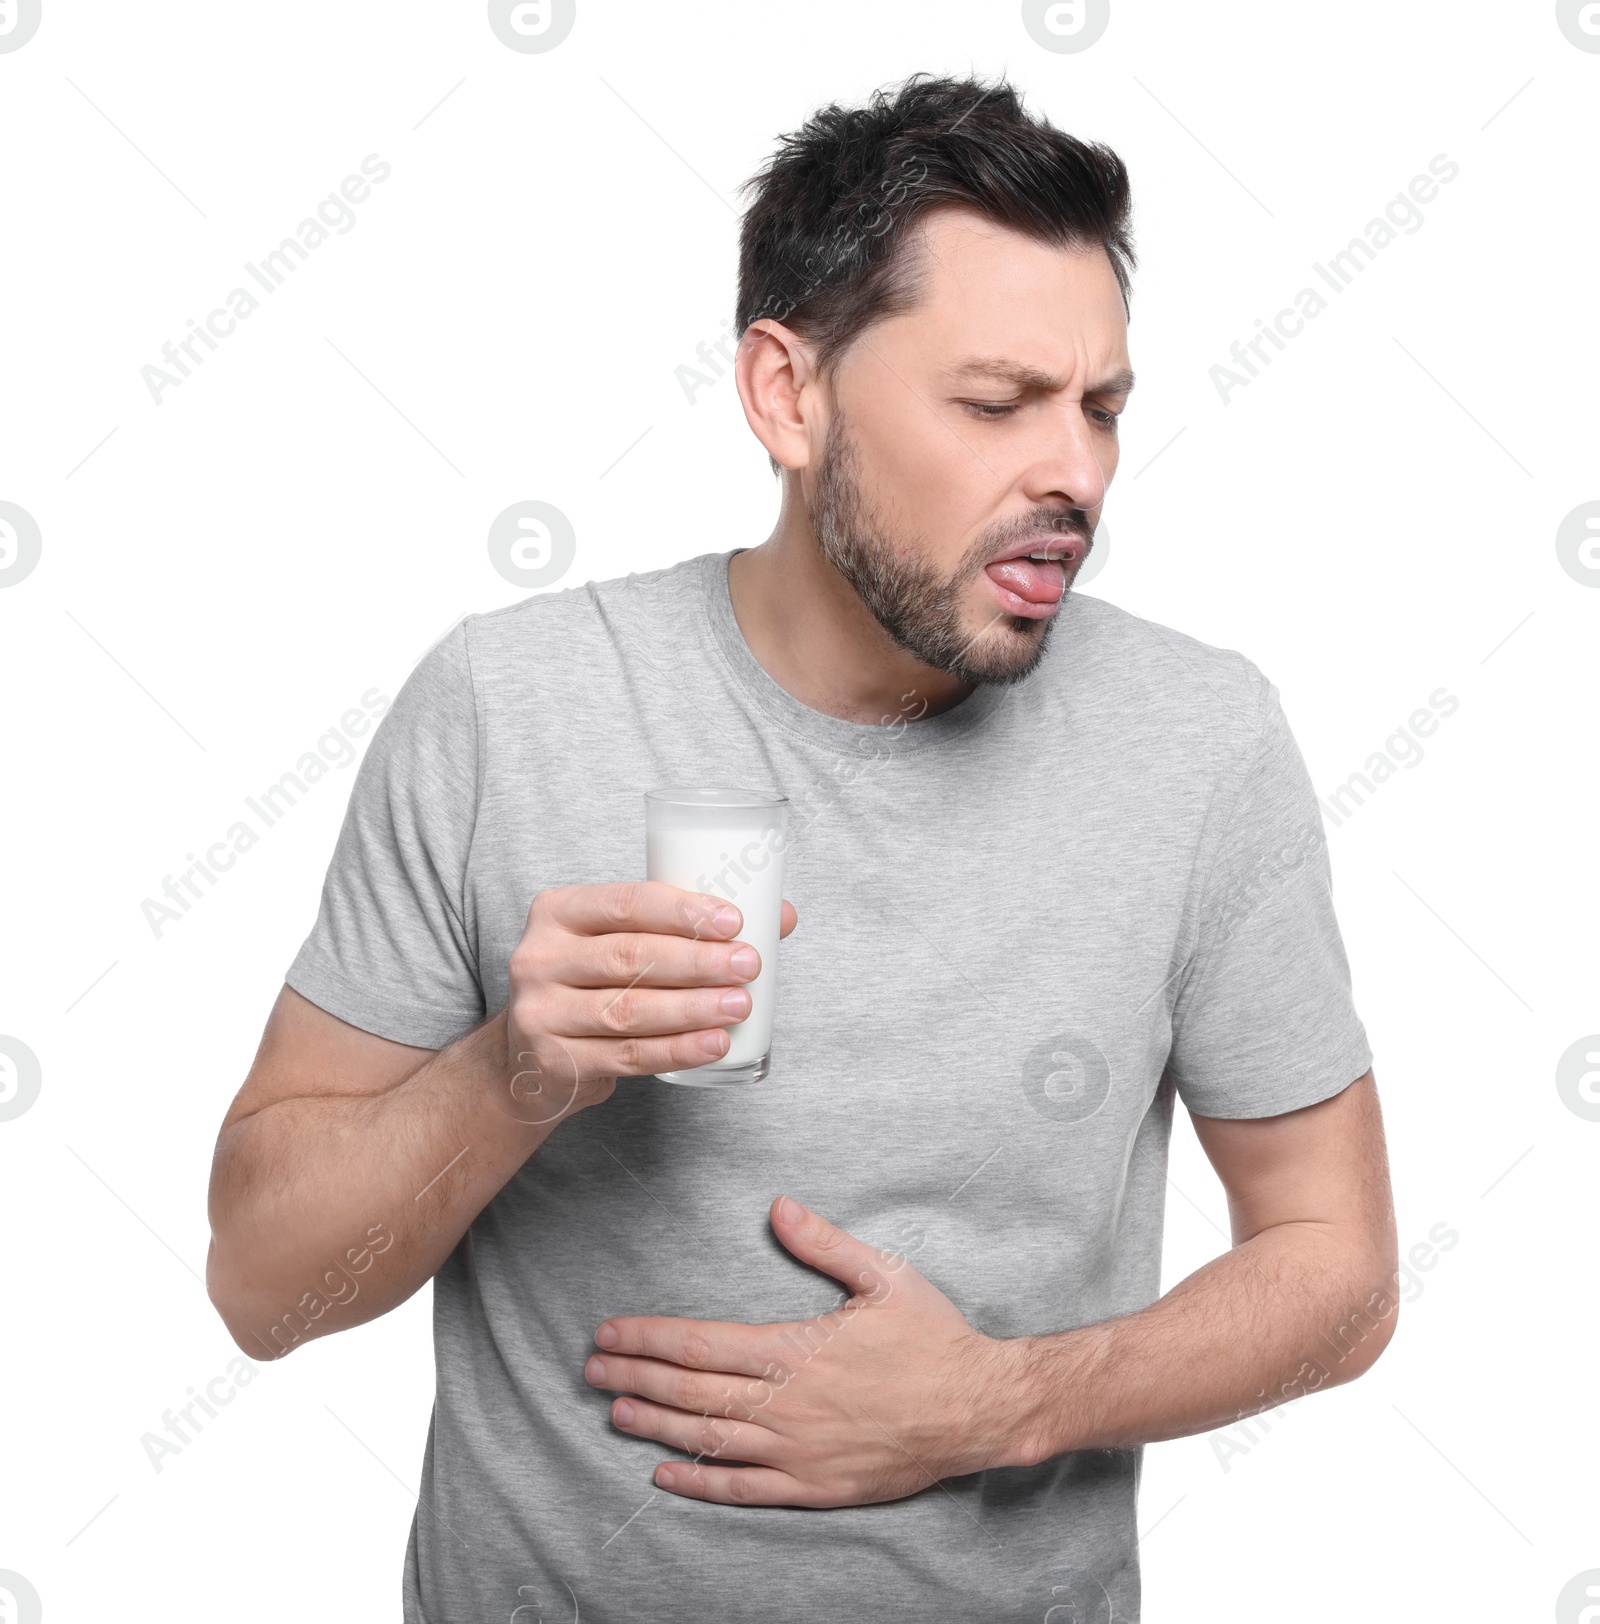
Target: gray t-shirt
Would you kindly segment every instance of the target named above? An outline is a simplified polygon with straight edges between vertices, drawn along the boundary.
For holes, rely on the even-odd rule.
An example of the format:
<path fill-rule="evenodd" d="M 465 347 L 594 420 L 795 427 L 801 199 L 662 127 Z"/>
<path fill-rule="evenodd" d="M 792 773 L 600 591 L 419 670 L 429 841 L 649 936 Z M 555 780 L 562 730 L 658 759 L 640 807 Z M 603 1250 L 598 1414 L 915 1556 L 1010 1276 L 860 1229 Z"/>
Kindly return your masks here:
<path fill-rule="evenodd" d="M 650 1472 L 671 1450 L 617 1431 L 581 1368 L 607 1315 L 655 1314 L 759 1323 L 809 1317 L 839 1304 L 842 1288 L 791 1258 L 769 1232 L 769 1201 L 788 1192 L 868 1243 L 901 1252 L 984 1332 L 1001 1338 L 1060 1331 L 1141 1309 L 1159 1296 L 1165 1170 L 1174 1094 L 1203 1116 L 1278 1115 L 1336 1095 L 1371 1065 L 1334 914 L 1318 803 L 1272 686 L 1249 661 L 1072 592 L 1035 673 L 927 717 L 913 695 L 887 725 L 851 723 L 810 709 L 777 684 L 750 653 L 731 609 L 724 552 L 561 592 L 468 619 L 423 659 L 377 731 L 360 770 L 315 925 L 286 978 L 305 997 L 356 1027 L 414 1046 L 443 1047 L 508 1000 L 507 966 L 535 894 L 551 886 L 644 877 L 644 791 L 677 782 L 775 789 L 792 801 L 785 888 L 801 924 L 781 947 L 771 1076 L 743 1090 L 698 1090 L 640 1078 L 558 1128 L 482 1212 L 435 1278 L 436 1400 L 403 1583 L 407 1624 L 464 1624 L 470 1619 L 726 1622 L 1066 1618 L 1094 1624 L 1139 1618 L 1135 1507 L 1141 1450 L 1095 1450 L 964 1476 L 893 1503 L 827 1510 L 722 1506 L 655 1490 Z"/>

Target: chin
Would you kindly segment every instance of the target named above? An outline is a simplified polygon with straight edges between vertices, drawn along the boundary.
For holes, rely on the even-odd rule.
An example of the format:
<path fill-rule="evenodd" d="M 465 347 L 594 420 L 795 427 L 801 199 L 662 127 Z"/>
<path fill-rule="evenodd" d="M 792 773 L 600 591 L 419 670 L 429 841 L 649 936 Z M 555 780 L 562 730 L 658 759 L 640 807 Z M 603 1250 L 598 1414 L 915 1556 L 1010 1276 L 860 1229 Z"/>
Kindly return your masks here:
<path fill-rule="evenodd" d="M 966 680 L 1001 686 L 1019 683 L 1030 675 L 1043 657 L 1056 616 L 1041 619 L 1016 616 L 1007 616 L 978 635 L 968 649 L 962 663 Z"/>

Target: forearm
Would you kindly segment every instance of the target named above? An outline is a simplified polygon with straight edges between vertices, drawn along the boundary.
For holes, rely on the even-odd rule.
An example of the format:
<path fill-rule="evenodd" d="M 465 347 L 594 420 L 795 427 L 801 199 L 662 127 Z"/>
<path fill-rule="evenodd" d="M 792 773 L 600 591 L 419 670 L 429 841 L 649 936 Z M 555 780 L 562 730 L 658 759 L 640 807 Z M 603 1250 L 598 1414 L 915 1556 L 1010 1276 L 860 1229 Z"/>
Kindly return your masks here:
<path fill-rule="evenodd" d="M 1397 1308 L 1392 1238 L 1353 1238 L 1326 1225 L 1289 1223 L 1269 1228 L 1202 1267 L 1145 1310 L 1081 1329 L 1002 1343 L 1009 1374 L 1009 1415 L 998 1423 L 1000 1464 L 1024 1464 L 1071 1450 L 1127 1447 L 1203 1431 L 1360 1375 L 1377 1359 L 1393 1330 Z"/>
<path fill-rule="evenodd" d="M 237 1343 L 255 1359 L 276 1358 L 297 1344 L 375 1318 L 403 1301 L 435 1273 L 477 1215 L 565 1116 L 527 1124 L 516 1119 L 508 1090 L 504 1013 L 430 1058 L 392 1088 L 375 1095 L 328 1095 L 284 1099 L 229 1125 L 219 1138 L 212 1180 L 208 1289 Z"/>

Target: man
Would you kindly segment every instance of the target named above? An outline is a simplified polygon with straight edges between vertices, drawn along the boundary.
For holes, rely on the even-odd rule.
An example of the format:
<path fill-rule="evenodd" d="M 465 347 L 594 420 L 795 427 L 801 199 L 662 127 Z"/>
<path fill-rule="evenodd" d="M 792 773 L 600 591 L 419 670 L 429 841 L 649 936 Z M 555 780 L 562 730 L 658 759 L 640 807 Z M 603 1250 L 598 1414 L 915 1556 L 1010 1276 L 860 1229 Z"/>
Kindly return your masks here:
<path fill-rule="evenodd" d="M 736 378 L 748 422 L 782 476 L 782 511 L 767 542 L 469 617 L 412 673 L 364 759 L 312 933 L 294 963 L 216 1151 L 209 1288 L 239 1346 L 261 1358 L 382 1313 L 434 1278 L 438 1391 L 404 1580 L 405 1619 L 639 1620 L 1138 1618 L 1135 1500 L 1143 1444 L 1211 1428 L 1365 1371 L 1393 1329 L 1394 1225 L 1369 1045 L 1352 1005 L 1315 798 L 1273 688 L 1251 663 L 1072 592 L 1118 461 L 1117 420 L 1133 387 L 1126 342 L 1129 188 L 1121 161 L 1028 115 L 1009 86 L 917 78 L 861 109 L 821 111 L 760 174 L 742 233 Z M 677 782 L 775 789 L 791 800 L 785 914 L 771 1076 L 743 1089 L 674 1088 L 654 1075 L 721 1056 L 760 964 L 726 903 L 642 880 L 643 792 Z M 1157 1300 L 1167 1142 L 1180 1096 L 1230 1198 L 1235 1246 Z"/>

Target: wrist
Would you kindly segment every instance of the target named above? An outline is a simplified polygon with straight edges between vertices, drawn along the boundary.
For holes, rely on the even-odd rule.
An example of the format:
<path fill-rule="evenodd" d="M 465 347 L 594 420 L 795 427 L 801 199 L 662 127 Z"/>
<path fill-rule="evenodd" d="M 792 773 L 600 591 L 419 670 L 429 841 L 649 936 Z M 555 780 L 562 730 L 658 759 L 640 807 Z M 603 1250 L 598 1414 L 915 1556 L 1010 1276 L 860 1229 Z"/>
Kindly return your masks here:
<path fill-rule="evenodd" d="M 521 1033 L 513 1023 L 509 1005 L 478 1030 L 486 1040 L 483 1052 L 488 1089 L 502 1118 L 531 1132 L 540 1141 L 571 1116 L 610 1097 L 616 1086 L 615 1077 L 583 1077 L 569 1048 L 559 1039 L 548 1035 Z"/>
<path fill-rule="evenodd" d="M 1079 1330 L 996 1341 L 995 1374 L 990 1386 L 987 1467 L 1035 1466 L 1058 1455 L 1089 1446 L 1088 1418 L 1094 1371 L 1101 1343 L 1095 1326 Z"/>

